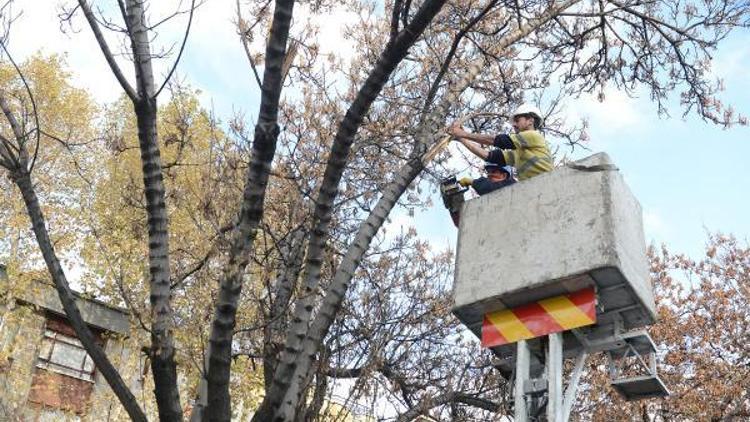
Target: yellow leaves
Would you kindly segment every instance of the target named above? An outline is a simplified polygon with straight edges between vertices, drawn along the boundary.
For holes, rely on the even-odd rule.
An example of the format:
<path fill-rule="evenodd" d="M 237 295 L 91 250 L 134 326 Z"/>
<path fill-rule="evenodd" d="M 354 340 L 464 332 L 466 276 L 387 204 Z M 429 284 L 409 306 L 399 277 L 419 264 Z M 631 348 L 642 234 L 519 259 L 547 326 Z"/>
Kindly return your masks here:
<path fill-rule="evenodd" d="M 70 75 L 67 71 L 64 59 L 58 55 L 44 56 L 37 54 L 30 58 L 20 66 L 27 82 L 34 95 L 35 105 L 42 121 L 42 126 L 45 131 L 66 140 L 71 133 L 76 133 L 76 137 L 85 139 L 91 135 L 90 124 L 92 114 L 96 111 L 96 107 L 86 91 L 72 86 L 69 81 Z M 32 106 L 22 82 L 13 68 L 7 63 L 0 67 L 0 83 L 4 90 L 8 90 L 11 97 L 24 98 L 24 103 L 17 106 L 24 107 L 29 113 Z"/>
<path fill-rule="evenodd" d="M 250 359 L 246 357 L 240 357 L 233 360 L 232 365 L 232 373 L 237 375 L 231 382 L 232 399 L 234 408 L 242 412 L 250 412 L 258 407 L 262 399 L 264 390 L 264 383 L 262 370 Z M 242 418 L 237 418 L 240 420 L 247 420 Z"/>
<path fill-rule="evenodd" d="M 97 107 L 85 91 L 71 85 L 64 60 L 61 56 L 43 56 L 38 53 L 19 65 L 33 95 L 33 105 L 23 81 L 14 68 L 7 63 L 0 65 L 0 87 L 6 95 L 11 110 L 28 136 L 17 140 L 5 119 L 0 120 L 0 131 L 18 147 L 24 147 L 35 159 L 35 166 L 31 177 L 46 217 L 51 239 L 62 256 L 75 254 L 80 236 L 71 223 L 77 220 L 85 203 L 88 181 L 95 177 L 88 143 L 93 139 L 92 119 Z M 0 213 L 0 249 L 10 250 L 11 259 L 18 259 L 28 267 L 41 266 L 34 238 L 29 229 L 30 224 L 20 195 L 7 179 L 3 178 L 0 199 L 2 203 L 7 205 Z M 38 115 L 34 115 L 34 104 Z M 38 117 L 39 128 L 35 125 Z"/>

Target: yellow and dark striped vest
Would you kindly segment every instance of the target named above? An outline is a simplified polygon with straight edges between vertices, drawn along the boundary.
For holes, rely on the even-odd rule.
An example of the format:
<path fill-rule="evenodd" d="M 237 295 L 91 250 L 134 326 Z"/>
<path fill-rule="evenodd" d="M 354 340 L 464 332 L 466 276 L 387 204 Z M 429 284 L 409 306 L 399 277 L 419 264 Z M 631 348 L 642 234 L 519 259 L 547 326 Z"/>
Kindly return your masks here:
<path fill-rule="evenodd" d="M 553 169 L 553 160 L 548 146 L 544 138 L 540 132 L 535 130 L 531 130 L 509 135 L 516 149 L 502 151 L 506 164 L 516 167 L 519 182 Z"/>

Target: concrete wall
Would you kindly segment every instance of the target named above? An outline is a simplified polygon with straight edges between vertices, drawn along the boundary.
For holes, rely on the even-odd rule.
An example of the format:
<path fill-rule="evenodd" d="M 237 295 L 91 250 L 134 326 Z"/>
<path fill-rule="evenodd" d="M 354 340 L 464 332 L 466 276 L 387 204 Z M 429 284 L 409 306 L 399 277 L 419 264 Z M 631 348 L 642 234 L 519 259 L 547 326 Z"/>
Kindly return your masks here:
<path fill-rule="evenodd" d="M 26 407 L 26 401 L 31 384 L 38 350 L 38 344 L 42 337 L 45 318 L 26 306 L 13 309 L 6 309 L 2 317 L 2 323 L 0 327 L 0 361 L 2 365 L 0 372 L 0 419 L 12 420 L 22 415 Z M 27 341 L 27 339 L 39 339 L 36 341 Z"/>
<path fill-rule="evenodd" d="M 77 303 L 83 319 L 89 325 L 110 332 L 126 336 L 129 332 L 129 326 L 128 315 L 126 311 L 106 304 L 97 300 L 87 299 L 77 296 Z M 21 292 L 18 298 L 20 300 L 63 316 L 65 313 L 56 290 L 52 284 L 37 282 L 34 286 Z"/>
<path fill-rule="evenodd" d="M 591 157 L 467 202 L 462 208 L 457 250 L 454 290 L 455 314 L 476 333 L 485 313 L 516 306 L 594 285 L 603 293 L 599 295 L 600 311 L 633 305 L 638 309 L 626 315 L 629 326 L 639 326 L 653 322 L 655 315 L 653 291 L 649 278 L 640 206 L 605 153 Z"/>

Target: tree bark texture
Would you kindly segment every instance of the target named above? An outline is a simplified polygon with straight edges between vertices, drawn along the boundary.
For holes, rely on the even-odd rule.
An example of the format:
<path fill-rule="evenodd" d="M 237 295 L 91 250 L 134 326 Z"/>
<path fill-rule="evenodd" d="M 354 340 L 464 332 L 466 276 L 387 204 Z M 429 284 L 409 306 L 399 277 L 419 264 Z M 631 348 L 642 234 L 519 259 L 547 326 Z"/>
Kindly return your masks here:
<path fill-rule="evenodd" d="M 229 421 L 231 417 L 231 404 L 229 390 L 229 382 L 231 366 L 231 349 L 233 333 L 236 322 L 237 307 L 241 292 L 244 273 L 256 235 L 258 225 L 263 215 L 263 207 L 270 168 L 274 157 L 279 133 L 278 120 L 278 108 L 282 87 L 282 70 L 294 4 L 294 0 L 276 0 L 273 20 L 265 57 L 265 67 L 259 116 L 255 129 L 251 160 L 247 174 L 238 226 L 234 233 L 229 259 L 222 274 L 219 291 L 210 333 L 208 380 L 208 407 L 207 415 L 210 421 Z"/>
<path fill-rule="evenodd" d="M 282 357 L 274 376 L 274 383 L 253 420 L 287 420 L 292 419 L 303 389 L 304 381 L 309 378 L 307 371 L 301 372 L 295 371 L 302 343 L 306 335 L 313 308 L 313 300 L 320 276 L 324 246 L 328 236 L 333 204 L 343 172 L 345 168 L 354 137 L 371 105 L 377 97 L 393 71 L 406 55 L 408 51 L 442 7 L 446 0 L 429 0 L 423 4 L 407 27 L 403 29 L 393 41 L 388 44 L 351 105 L 340 125 L 333 143 L 317 199 L 312 233 L 309 242 L 303 278 L 304 283 L 300 301 L 296 304 L 293 318 Z"/>
<path fill-rule="evenodd" d="M 126 0 L 126 17 L 134 60 L 137 96 L 134 105 L 137 123 L 148 225 L 148 236 L 151 315 L 152 319 L 151 334 L 151 365 L 155 388 L 155 395 L 160 421 L 181 421 L 183 417 L 178 388 L 173 329 L 173 311 L 171 307 L 171 287 L 168 230 L 169 224 L 165 198 L 165 187 L 163 179 L 157 128 L 157 102 L 154 96 L 154 81 L 144 5 L 142 0 Z"/>
<path fill-rule="evenodd" d="M 291 240 L 285 243 L 281 249 L 284 261 L 284 266 L 281 270 L 273 286 L 274 294 L 267 319 L 268 323 L 264 330 L 264 356 L 263 360 L 264 376 L 264 384 L 267 392 L 273 383 L 273 376 L 284 339 L 284 329 L 287 325 L 286 314 L 298 279 L 304 253 L 304 233 L 303 229 L 298 229 L 290 236 Z"/>
<path fill-rule="evenodd" d="M 144 184 L 148 220 L 150 296 L 152 322 L 151 331 L 151 364 L 155 387 L 155 395 L 161 421 L 175 421 L 182 420 L 182 410 L 178 391 L 173 330 L 173 311 L 171 307 L 171 300 L 168 231 L 168 219 L 165 201 L 165 194 L 156 125 L 156 100 L 141 101 L 136 107 Z"/>
<path fill-rule="evenodd" d="M 280 250 L 283 267 L 272 286 L 273 293 L 269 313 L 264 319 L 269 322 L 264 328 L 263 370 L 266 389 L 271 385 L 273 375 L 281 345 L 280 339 L 283 335 L 286 324 L 286 310 L 288 306 L 298 278 L 304 249 L 304 231 L 298 228 L 290 237 L 290 241 L 283 241 Z M 190 418 L 190 422 L 200 422 L 206 417 L 208 381 L 205 373 L 210 358 L 208 350 L 204 359 L 204 370 L 200 381 L 196 400 Z"/>
<path fill-rule="evenodd" d="M 32 223 L 32 228 L 38 243 L 47 267 L 57 290 L 59 298 L 68 319 L 78 338 L 102 375 L 107 382 L 132 421 L 148 421 L 135 397 L 125 383 L 117 370 L 112 364 L 102 349 L 96 342 L 92 333 L 84 321 L 77 306 L 74 295 L 70 287 L 64 272 L 58 260 L 52 243 L 48 235 L 45 220 L 29 174 L 21 169 L 11 176 L 21 193 Z"/>

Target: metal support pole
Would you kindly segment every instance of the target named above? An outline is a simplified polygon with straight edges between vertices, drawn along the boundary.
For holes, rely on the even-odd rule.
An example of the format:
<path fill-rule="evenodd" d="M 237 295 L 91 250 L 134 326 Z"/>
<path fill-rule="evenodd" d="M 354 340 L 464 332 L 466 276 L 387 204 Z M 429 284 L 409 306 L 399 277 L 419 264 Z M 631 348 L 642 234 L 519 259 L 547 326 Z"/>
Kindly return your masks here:
<path fill-rule="evenodd" d="M 547 355 L 546 364 L 547 369 L 548 389 L 547 418 L 549 422 L 563 422 L 563 359 L 563 333 L 553 333 L 548 335 Z"/>
<path fill-rule="evenodd" d="M 577 356 L 575 366 L 571 375 L 565 392 L 563 404 L 563 422 L 568 422 L 571 410 L 577 394 L 577 389 L 581 375 L 588 353 L 584 350 Z"/>
<path fill-rule="evenodd" d="M 514 404 L 514 422 L 528 422 L 528 410 L 525 395 L 525 383 L 529 380 L 530 364 L 530 352 L 528 344 L 526 340 L 520 340 L 517 345 L 515 377 Z"/>
<path fill-rule="evenodd" d="M 618 378 L 618 370 L 617 365 L 611 351 L 607 350 L 606 353 L 607 359 L 607 363 L 609 376 L 611 380 L 614 380 Z"/>

